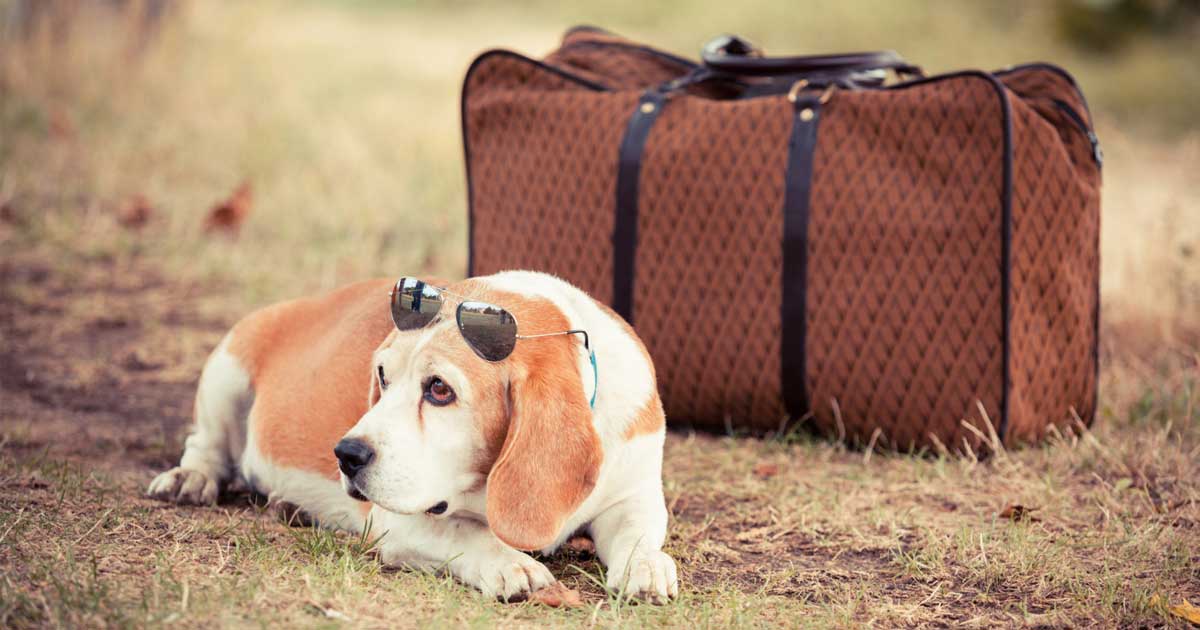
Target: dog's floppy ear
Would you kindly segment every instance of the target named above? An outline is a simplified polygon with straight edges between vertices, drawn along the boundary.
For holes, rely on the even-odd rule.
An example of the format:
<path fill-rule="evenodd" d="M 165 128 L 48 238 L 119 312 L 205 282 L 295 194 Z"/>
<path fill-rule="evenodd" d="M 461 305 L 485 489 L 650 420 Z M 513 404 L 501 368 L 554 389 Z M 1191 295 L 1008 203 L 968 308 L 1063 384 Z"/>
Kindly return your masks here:
<path fill-rule="evenodd" d="M 389 346 L 398 334 L 397 330 L 393 329 L 385 338 L 383 342 L 371 353 L 371 358 L 369 367 L 370 375 L 370 383 L 369 387 L 367 408 L 370 409 L 378 402 L 382 395 L 382 386 L 379 379 L 378 360 L 378 353 Z"/>
<path fill-rule="evenodd" d="M 592 424 L 592 412 L 584 393 L 578 367 L 576 340 L 564 337 L 543 339 L 518 348 L 514 356 L 508 391 L 509 424 L 505 441 L 488 477 L 487 492 L 487 518 L 493 533 L 504 543 L 521 550 L 541 549 L 553 543 L 569 517 L 593 490 L 603 457 L 601 442 Z"/>

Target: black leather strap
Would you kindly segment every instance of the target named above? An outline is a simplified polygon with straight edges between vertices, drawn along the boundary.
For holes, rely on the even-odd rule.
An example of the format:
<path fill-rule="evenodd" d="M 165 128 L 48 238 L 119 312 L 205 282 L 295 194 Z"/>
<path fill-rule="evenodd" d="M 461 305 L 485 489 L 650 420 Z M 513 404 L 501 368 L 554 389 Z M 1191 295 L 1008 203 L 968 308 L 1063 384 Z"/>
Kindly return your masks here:
<path fill-rule="evenodd" d="M 632 325 L 634 308 L 633 299 L 637 235 L 639 182 L 642 156 L 649 133 L 667 98 L 667 93 L 653 88 L 643 94 L 629 120 L 619 151 L 619 162 L 616 186 L 616 215 L 612 238 L 613 254 L 613 285 L 612 308 Z"/>
<path fill-rule="evenodd" d="M 721 72 L 742 76 L 805 76 L 815 73 L 838 75 L 871 70 L 893 70 L 899 74 L 924 74 L 920 68 L 905 61 L 897 52 L 891 50 L 823 55 L 810 55 L 779 57 L 766 57 L 758 48 L 741 38 L 730 35 L 722 35 L 709 42 L 702 50 L 701 57 L 705 67 Z"/>
<path fill-rule="evenodd" d="M 819 92 L 800 92 L 793 103 L 795 112 L 789 146 L 783 214 L 782 333 L 781 361 L 783 396 L 786 410 L 792 418 L 800 418 L 810 411 L 806 379 L 806 296 L 808 233 L 811 185 L 821 104 Z"/>

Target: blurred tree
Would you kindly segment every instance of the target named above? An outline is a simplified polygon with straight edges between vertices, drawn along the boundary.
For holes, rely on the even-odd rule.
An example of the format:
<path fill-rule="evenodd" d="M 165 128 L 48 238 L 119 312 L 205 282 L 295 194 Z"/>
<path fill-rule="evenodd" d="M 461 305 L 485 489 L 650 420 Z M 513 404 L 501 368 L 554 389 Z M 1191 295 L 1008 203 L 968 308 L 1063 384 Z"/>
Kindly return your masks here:
<path fill-rule="evenodd" d="M 1065 39 L 1078 46 L 1098 51 L 1111 52 L 1119 49 L 1139 34 L 1170 35 L 1182 29 L 1192 29 L 1200 19 L 1200 0 L 1058 0 L 1056 10 L 1057 28 Z"/>

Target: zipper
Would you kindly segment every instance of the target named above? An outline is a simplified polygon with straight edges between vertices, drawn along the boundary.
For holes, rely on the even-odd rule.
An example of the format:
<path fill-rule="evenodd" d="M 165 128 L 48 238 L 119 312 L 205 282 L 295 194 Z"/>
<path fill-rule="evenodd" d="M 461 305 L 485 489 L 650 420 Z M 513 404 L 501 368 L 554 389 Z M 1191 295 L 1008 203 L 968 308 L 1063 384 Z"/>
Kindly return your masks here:
<path fill-rule="evenodd" d="M 1086 137 L 1091 145 L 1093 158 L 1098 166 L 1102 168 L 1104 156 L 1098 137 L 1095 133 L 1086 123 L 1080 115 L 1071 105 L 1060 99 L 1056 98 L 1052 100 L 1056 107 L 1070 119 L 1074 124 Z"/>
<path fill-rule="evenodd" d="M 1039 69 L 1048 71 L 1061 77 L 1075 90 L 1084 106 L 1085 111 L 1090 115 L 1090 107 L 1085 96 L 1079 86 L 1073 75 L 1059 66 L 1050 63 L 1042 62 L 1032 62 L 1009 67 L 994 73 L 996 76 L 1010 74 L 1024 70 L 1033 69 Z"/>

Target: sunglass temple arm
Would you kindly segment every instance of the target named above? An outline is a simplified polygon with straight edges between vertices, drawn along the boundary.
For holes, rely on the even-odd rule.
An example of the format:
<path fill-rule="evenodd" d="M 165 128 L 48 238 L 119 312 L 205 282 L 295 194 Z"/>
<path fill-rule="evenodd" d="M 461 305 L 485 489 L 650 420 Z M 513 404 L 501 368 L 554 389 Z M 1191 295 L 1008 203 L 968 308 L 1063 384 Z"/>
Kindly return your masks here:
<path fill-rule="evenodd" d="M 588 334 L 585 330 L 567 330 L 567 331 L 547 333 L 527 335 L 516 335 L 516 339 L 529 339 L 545 337 L 575 334 L 579 334 L 583 335 L 584 348 L 590 351 L 590 344 Z"/>

